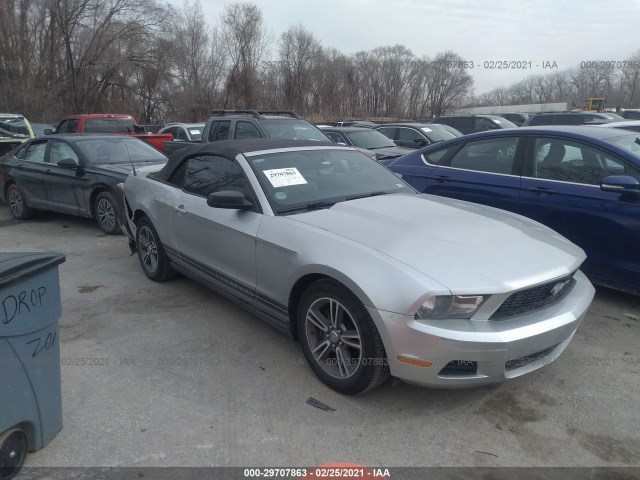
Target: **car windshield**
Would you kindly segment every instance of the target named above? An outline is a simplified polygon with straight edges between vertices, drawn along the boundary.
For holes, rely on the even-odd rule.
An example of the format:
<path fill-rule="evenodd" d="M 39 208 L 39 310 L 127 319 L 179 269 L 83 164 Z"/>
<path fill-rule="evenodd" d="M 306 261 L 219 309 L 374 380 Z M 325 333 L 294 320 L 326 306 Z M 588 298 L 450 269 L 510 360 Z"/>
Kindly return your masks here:
<path fill-rule="evenodd" d="M 636 134 L 629 135 L 619 136 L 615 137 L 606 139 L 604 141 L 611 144 L 623 149 L 632 155 L 637 159 L 640 160 L 640 136 Z"/>
<path fill-rule="evenodd" d="M 76 142 L 77 147 L 80 149 L 86 159 L 90 163 L 97 164 L 136 163 L 166 161 L 166 157 L 153 147 L 141 140 L 134 138 L 123 137 L 121 138 L 83 139 Z"/>
<path fill-rule="evenodd" d="M 0 138 L 19 138 L 32 137 L 25 123 L 24 117 L 20 116 L 14 116 L 6 117 L 0 116 Z"/>
<path fill-rule="evenodd" d="M 358 151 L 328 148 L 317 150 L 303 150 L 252 156 L 247 156 L 252 169 L 257 177 L 275 213 L 298 213 L 316 208 L 329 207 L 336 203 L 363 197 L 404 192 L 416 193 L 414 190 L 380 164 Z"/>
<path fill-rule="evenodd" d="M 419 128 L 432 143 L 448 140 L 457 137 L 452 133 L 438 125 L 430 125 Z"/>
<path fill-rule="evenodd" d="M 369 131 L 345 132 L 353 144 L 354 146 L 362 148 L 375 150 L 376 149 L 390 147 L 396 147 L 396 144 L 383 134 L 377 131 L 373 130 Z"/>
<path fill-rule="evenodd" d="M 316 127 L 303 120 L 285 119 L 269 119 L 262 122 L 270 137 L 295 140 L 330 141 L 332 141 Z"/>

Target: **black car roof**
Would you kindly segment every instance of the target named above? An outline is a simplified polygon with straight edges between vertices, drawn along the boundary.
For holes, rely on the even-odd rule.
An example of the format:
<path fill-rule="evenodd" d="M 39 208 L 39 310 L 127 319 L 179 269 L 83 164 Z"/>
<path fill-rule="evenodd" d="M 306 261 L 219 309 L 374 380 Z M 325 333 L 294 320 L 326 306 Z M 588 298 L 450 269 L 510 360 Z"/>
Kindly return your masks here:
<path fill-rule="evenodd" d="M 166 181 L 185 158 L 199 154 L 205 154 L 218 156 L 232 160 L 240 154 L 269 150 L 310 147 L 335 147 L 340 148 L 342 147 L 330 141 L 310 141 L 267 138 L 251 138 L 253 139 L 232 140 L 228 140 L 205 143 L 184 148 L 177 151 L 172 154 L 167 164 L 159 171 L 154 176 L 155 179 Z"/>

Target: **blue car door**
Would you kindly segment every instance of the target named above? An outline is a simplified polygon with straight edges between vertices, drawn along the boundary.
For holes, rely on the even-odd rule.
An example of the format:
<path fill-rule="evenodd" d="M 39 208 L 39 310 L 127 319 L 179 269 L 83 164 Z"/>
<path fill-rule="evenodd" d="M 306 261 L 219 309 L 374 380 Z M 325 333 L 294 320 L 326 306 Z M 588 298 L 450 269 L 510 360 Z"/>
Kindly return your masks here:
<path fill-rule="evenodd" d="M 555 230 L 584 249 L 588 257 L 582 268 L 594 281 L 614 286 L 618 283 L 634 283 L 640 287 L 640 251 L 637 247 L 640 242 L 640 197 L 602 191 L 599 182 L 608 175 L 631 175 L 640 181 L 640 171 L 623 159 L 602 149 L 568 139 L 549 136 L 531 136 L 528 143 L 520 200 L 520 213 L 538 221 Z"/>
<path fill-rule="evenodd" d="M 445 154 L 441 162 L 427 173 L 421 191 L 429 193 L 473 202 L 513 211 L 517 211 L 520 185 L 520 174 L 524 149 L 520 135 L 506 135 L 504 136 L 495 136 L 469 141 L 452 154 Z M 431 157 L 441 150 L 424 156 L 425 163 L 429 163 Z"/>

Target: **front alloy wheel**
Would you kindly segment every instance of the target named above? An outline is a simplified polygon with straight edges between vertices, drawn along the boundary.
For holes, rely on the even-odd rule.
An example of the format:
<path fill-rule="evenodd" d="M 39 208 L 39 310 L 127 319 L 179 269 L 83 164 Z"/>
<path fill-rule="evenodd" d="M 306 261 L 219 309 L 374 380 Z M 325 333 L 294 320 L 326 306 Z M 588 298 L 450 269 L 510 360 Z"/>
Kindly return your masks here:
<path fill-rule="evenodd" d="M 121 230 L 118 222 L 119 218 L 117 207 L 113 195 L 108 192 L 101 192 L 96 198 L 95 211 L 96 220 L 101 229 L 106 233 L 110 235 L 114 235 L 119 234 Z"/>
<path fill-rule="evenodd" d="M 23 220 L 30 218 L 33 214 L 33 210 L 27 206 L 21 190 L 15 183 L 9 186 L 7 193 L 7 200 L 11 213 L 16 219 Z"/>
<path fill-rule="evenodd" d="M 148 217 L 144 217 L 137 223 L 136 242 L 136 247 L 140 263 L 143 270 L 147 277 L 155 281 L 161 282 L 173 277 L 175 273 L 160 241 L 157 232 Z"/>
<path fill-rule="evenodd" d="M 358 298 L 343 285 L 331 279 L 322 279 L 312 284 L 303 295 L 298 306 L 297 317 L 298 336 L 306 359 L 318 377 L 331 388 L 343 394 L 360 394 L 376 387 L 384 382 L 389 376 L 389 369 L 385 350 L 379 333 L 370 315 Z"/>
<path fill-rule="evenodd" d="M 346 307 L 333 298 L 325 297 L 316 300 L 307 310 L 305 330 L 308 345 L 315 361 L 327 373 L 337 379 L 343 379 L 351 377 L 357 370 L 358 365 L 362 359 L 362 347 L 360 334 L 357 324 Z"/>

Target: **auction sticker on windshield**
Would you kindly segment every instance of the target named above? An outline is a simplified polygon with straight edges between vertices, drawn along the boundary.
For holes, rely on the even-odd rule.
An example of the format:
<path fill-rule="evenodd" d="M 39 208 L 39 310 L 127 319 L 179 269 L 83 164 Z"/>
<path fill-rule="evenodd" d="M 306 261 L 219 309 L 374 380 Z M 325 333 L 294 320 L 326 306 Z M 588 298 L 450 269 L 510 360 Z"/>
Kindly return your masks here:
<path fill-rule="evenodd" d="M 307 184 L 307 182 L 297 169 L 298 168 L 292 167 L 288 168 L 265 170 L 264 173 L 271 184 L 275 188 L 297 185 Z"/>

